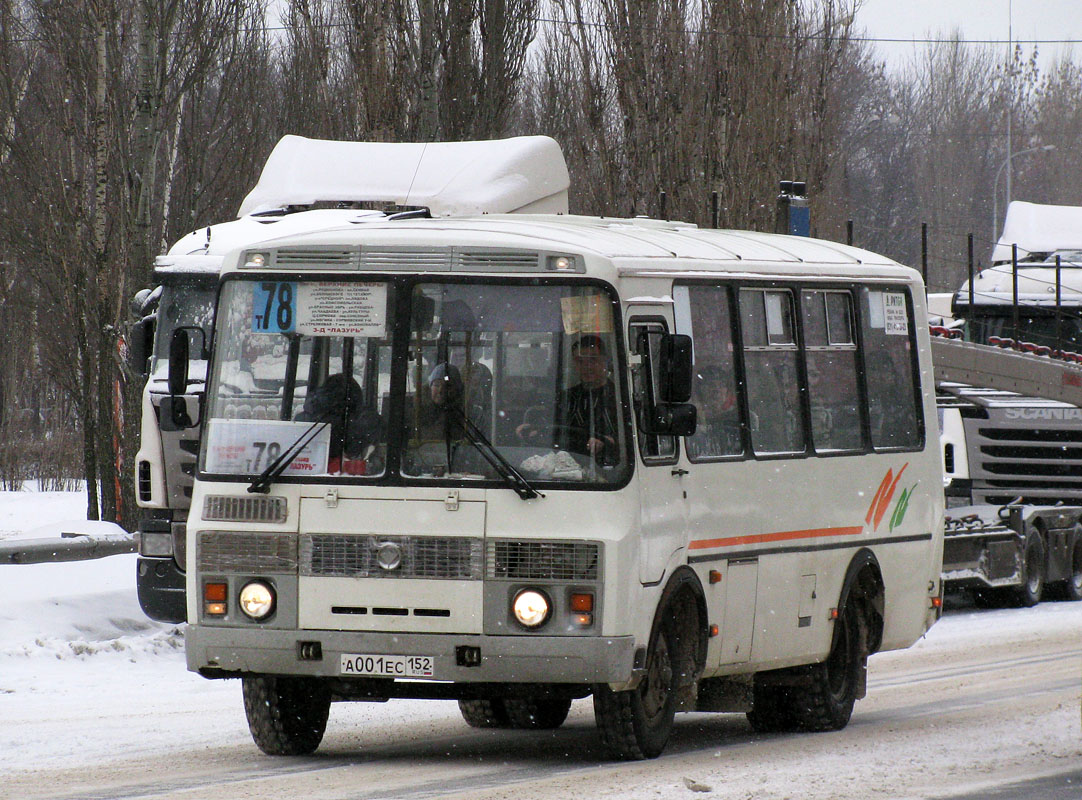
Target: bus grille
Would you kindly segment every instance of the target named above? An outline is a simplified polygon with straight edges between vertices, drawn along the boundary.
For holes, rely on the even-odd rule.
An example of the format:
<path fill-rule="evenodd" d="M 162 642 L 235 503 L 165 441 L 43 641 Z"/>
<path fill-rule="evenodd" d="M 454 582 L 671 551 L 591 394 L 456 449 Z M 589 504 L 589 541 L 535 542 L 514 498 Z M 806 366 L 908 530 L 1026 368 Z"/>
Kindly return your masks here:
<path fill-rule="evenodd" d="M 490 540 L 488 544 L 487 577 L 491 579 L 572 581 L 598 580 L 600 568 L 600 545 L 593 543 Z"/>
<path fill-rule="evenodd" d="M 287 499 L 279 496 L 231 496 L 207 495 L 204 502 L 203 519 L 210 521 L 285 523 L 287 516 Z"/>
<path fill-rule="evenodd" d="M 296 536 L 292 534 L 270 534 L 217 531 L 200 531 L 198 535 L 198 563 L 200 572 L 218 573 L 233 572 L 295 572 L 297 568 L 297 555 Z"/>
<path fill-rule="evenodd" d="M 374 536 L 358 536 L 323 534 L 311 534 L 300 537 L 300 574 L 304 576 L 374 578 L 405 578 L 459 580 L 481 580 L 483 571 L 483 545 L 481 539 L 465 537 Z M 384 562 L 398 566 L 381 566 L 381 550 L 384 556 Z"/>

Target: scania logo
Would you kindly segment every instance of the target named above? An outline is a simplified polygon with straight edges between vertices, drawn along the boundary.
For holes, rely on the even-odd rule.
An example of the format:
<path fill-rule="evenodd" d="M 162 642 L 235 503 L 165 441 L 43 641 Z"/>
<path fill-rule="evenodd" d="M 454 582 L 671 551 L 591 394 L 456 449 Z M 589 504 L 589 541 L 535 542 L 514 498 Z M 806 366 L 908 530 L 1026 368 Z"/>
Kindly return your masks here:
<path fill-rule="evenodd" d="M 391 542 L 381 542 L 377 551 L 377 562 L 380 568 L 386 571 L 391 571 L 396 569 L 401 565 L 402 557 L 401 548 L 397 543 Z"/>
<path fill-rule="evenodd" d="M 1004 410 L 1005 419 L 1022 420 L 1082 421 L 1082 408 L 1013 408 Z"/>

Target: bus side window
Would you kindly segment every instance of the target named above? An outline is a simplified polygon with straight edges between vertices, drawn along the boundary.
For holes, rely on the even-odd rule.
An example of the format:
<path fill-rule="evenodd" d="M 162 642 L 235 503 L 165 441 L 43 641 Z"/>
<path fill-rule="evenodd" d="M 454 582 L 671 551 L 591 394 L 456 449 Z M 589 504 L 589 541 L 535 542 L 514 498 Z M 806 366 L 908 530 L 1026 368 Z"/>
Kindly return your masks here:
<path fill-rule="evenodd" d="M 859 387 L 857 379 L 856 339 L 854 335 L 851 296 L 848 292 L 836 291 L 804 290 L 801 299 L 803 328 L 813 442 L 816 452 L 851 451 L 863 448 Z"/>
<path fill-rule="evenodd" d="M 629 328 L 629 341 L 632 354 L 641 356 L 641 363 L 632 370 L 633 401 L 639 430 L 640 455 L 644 461 L 669 463 L 677 457 L 676 436 L 644 434 L 641 416 L 649 405 L 656 405 L 661 399 L 657 392 L 659 384 L 657 371 L 659 362 L 657 350 L 661 337 L 668 330 L 663 322 L 632 322 Z M 648 397 L 652 397 L 653 403 L 645 402 Z"/>
<path fill-rule="evenodd" d="M 689 460 L 698 461 L 742 454 L 744 449 L 742 438 L 743 419 L 737 391 L 729 293 L 726 287 L 694 285 L 688 287 L 692 328 L 695 338 L 694 354 L 695 360 L 692 401 L 697 408 L 698 420 L 695 434 L 685 440 Z"/>
<path fill-rule="evenodd" d="M 903 288 L 893 288 L 862 291 L 862 334 L 872 442 L 875 448 L 919 448 L 923 442 L 923 427 L 916 389 L 916 348 L 914 344 L 909 293 Z"/>
<path fill-rule="evenodd" d="M 741 289 L 740 294 L 743 345 L 752 444 L 754 451 L 759 454 L 802 453 L 805 449 L 804 423 L 801 409 L 798 364 L 799 353 L 795 337 L 792 293 L 786 290 Z"/>

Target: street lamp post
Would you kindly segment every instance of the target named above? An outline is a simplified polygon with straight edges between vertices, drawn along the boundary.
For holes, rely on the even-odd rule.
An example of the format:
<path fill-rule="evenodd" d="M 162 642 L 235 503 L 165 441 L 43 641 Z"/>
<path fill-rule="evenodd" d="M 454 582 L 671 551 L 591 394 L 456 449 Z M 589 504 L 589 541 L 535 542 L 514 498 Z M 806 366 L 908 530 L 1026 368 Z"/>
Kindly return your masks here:
<path fill-rule="evenodd" d="M 1011 199 L 1011 186 L 1009 166 L 1011 162 L 1015 157 L 1038 151 L 1051 151 L 1056 149 L 1056 145 L 1048 145 L 1036 146 L 1011 154 L 1007 157 L 996 173 L 993 189 L 993 245 L 998 241 L 998 182 L 1005 168 L 1008 169 L 1006 204 L 1009 206 Z"/>

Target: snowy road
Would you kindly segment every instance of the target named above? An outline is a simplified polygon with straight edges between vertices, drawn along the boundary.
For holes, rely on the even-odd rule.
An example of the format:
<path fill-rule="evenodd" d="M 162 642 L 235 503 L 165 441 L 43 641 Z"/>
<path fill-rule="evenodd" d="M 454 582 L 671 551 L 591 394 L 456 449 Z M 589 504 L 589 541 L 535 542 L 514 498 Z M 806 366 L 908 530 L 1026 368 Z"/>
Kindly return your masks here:
<path fill-rule="evenodd" d="M 468 729 L 452 702 L 395 701 L 385 704 L 335 704 L 323 744 L 313 757 L 277 760 L 260 754 L 248 735 L 237 681 L 211 682 L 185 672 L 180 630 L 146 621 L 135 599 L 133 556 L 115 556 L 98 561 L 0 567 L 0 798 L 163 798 L 191 800 L 412 798 L 650 800 L 709 797 L 731 800 L 834 800 L 938 798 L 1082 799 L 1082 603 L 1044 603 L 1036 608 L 992 611 L 953 610 L 911 649 L 872 657 L 868 692 L 846 730 L 830 734 L 756 736 L 741 715 L 679 715 L 674 736 L 662 758 L 647 762 L 603 762 L 588 699 L 574 703 L 568 722 L 555 733 Z M 0 540 L 78 513 L 85 507 L 79 496 L 0 493 Z"/>
<path fill-rule="evenodd" d="M 259 754 L 247 735 L 237 682 L 208 682 L 184 673 L 177 636 L 164 632 L 133 639 L 113 651 L 43 660 L 35 672 L 35 688 L 0 688 L 0 772 L 6 773 L 0 796 L 26 798 L 459 798 L 667 798 L 711 795 L 725 798 L 952 797 L 1021 781 L 1078 772 L 1082 766 L 1079 714 L 1082 673 L 1082 604 L 1046 603 L 1036 609 L 950 613 L 915 649 L 873 657 L 869 693 L 846 730 L 832 734 L 755 736 L 741 715 L 681 715 L 669 750 L 656 762 L 604 763 L 597 745 L 589 700 L 576 702 L 568 723 L 557 732 L 481 731 L 466 728 L 453 703 L 416 701 L 334 705 L 325 741 L 314 757 L 276 760 Z M 87 672 L 102 683 L 95 689 Z"/>

